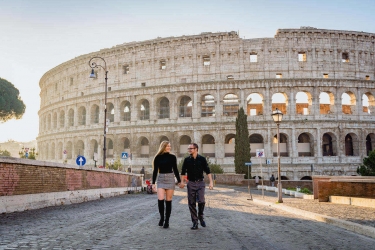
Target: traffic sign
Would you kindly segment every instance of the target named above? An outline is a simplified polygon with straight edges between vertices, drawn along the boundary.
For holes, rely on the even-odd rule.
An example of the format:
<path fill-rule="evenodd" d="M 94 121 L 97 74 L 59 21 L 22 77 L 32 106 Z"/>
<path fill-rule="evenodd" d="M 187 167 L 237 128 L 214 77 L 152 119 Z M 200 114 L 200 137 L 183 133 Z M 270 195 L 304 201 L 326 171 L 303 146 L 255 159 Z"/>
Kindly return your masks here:
<path fill-rule="evenodd" d="M 250 162 L 245 162 L 245 166 L 252 166 L 252 163 Z"/>
<path fill-rule="evenodd" d="M 121 159 L 128 159 L 128 153 L 126 152 L 122 152 L 121 155 Z"/>
<path fill-rule="evenodd" d="M 81 156 L 79 155 L 76 160 L 76 164 L 79 166 L 84 166 L 86 162 L 86 160 L 84 156 Z"/>
<path fill-rule="evenodd" d="M 256 157 L 265 157 L 264 150 L 265 149 L 256 149 Z"/>

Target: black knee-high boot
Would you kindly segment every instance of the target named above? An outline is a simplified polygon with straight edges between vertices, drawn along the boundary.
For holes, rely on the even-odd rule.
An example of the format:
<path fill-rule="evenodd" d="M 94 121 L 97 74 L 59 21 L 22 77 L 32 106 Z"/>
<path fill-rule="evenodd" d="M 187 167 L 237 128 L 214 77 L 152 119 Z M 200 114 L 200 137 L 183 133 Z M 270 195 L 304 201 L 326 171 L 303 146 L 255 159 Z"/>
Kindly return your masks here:
<path fill-rule="evenodd" d="M 165 201 L 166 205 L 166 216 L 163 228 L 168 228 L 169 226 L 169 220 L 172 208 L 172 201 Z"/>
<path fill-rule="evenodd" d="M 164 218 L 164 200 L 158 200 L 158 206 L 160 217 L 159 224 L 157 225 L 162 226 L 163 226 Z"/>

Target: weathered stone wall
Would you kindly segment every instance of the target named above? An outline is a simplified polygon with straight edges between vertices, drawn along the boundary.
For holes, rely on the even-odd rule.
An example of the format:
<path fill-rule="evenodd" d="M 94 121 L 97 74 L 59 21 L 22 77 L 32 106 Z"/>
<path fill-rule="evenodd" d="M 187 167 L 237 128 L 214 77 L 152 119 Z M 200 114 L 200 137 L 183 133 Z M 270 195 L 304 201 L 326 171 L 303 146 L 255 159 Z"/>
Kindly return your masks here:
<path fill-rule="evenodd" d="M 352 175 L 370 148 L 375 149 L 375 115 L 375 80 L 374 34 L 359 32 L 301 28 L 301 29 L 279 29 L 274 38 L 241 39 L 236 32 L 206 33 L 193 36 L 171 37 L 124 44 L 77 57 L 46 72 L 40 81 L 41 94 L 40 125 L 38 144 L 40 160 L 64 162 L 62 151 L 67 150 L 67 162 L 72 164 L 77 154 L 86 156 L 88 165 L 94 166 L 92 158 L 95 151 L 102 159 L 104 107 L 104 69 L 96 69 L 97 79 L 88 79 L 91 68 L 87 64 L 94 55 L 105 59 L 108 72 L 108 85 L 107 118 L 111 119 L 107 136 L 108 159 L 117 159 L 123 151 L 132 152 L 132 162 L 124 162 L 138 171 L 143 165 L 148 169 L 162 139 L 171 141 L 173 152 L 179 155 L 183 137 L 187 136 L 200 146 L 200 153 L 205 147 L 204 136 L 209 135 L 213 137 L 214 151 L 209 153 L 211 161 L 223 166 L 226 172 L 234 172 L 234 157 L 225 155 L 226 138 L 235 135 L 235 116 L 228 116 L 224 109 L 226 95 L 233 94 L 238 97 L 238 107 L 244 107 L 248 112 L 255 107 L 257 115 L 248 117 L 249 135 L 257 134 L 262 138 L 266 156 L 271 162 L 265 178 L 277 171 L 273 139 L 276 132 L 276 127 L 271 117 L 272 110 L 278 106 L 285 114 L 279 131 L 286 137 L 286 152 L 282 153 L 283 174 L 286 178 L 294 180 L 311 175 L 310 164 L 316 164 L 315 170 L 323 174 L 328 168 L 331 175 Z M 213 95 L 215 115 L 208 117 L 201 116 L 204 95 Z M 299 136 L 303 133 L 309 135 L 310 150 L 308 158 L 298 152 Z M 185 96 L 191 99 L 191 117 L 181 116 L 180 103 Z M 246 106 L 251 93 L 257 93 L 263 98 L 261 107 Z M 169 117 L 160 117 L 162 98 L 167 98 L 169 102 Z M 323 137 L 327 133 L 332 139 L 332 152 L 324 153 Z M 308 97 L 308 103 L 301 106 L 296 99 L 297 92 L 305 92 Z M 287 101 L 282 104 L 272 103 L 272 95 L 282 93 Z M 149 105 L 149 119 L 143 119 L 142 104 L 146 100 Z M 330 104 L 320 104 L 320 95 L 323 91 L 330 96 Z M 345 92 L 351 97 L 351 105 L 343 105 L 341 99 Z M 369 107 L 363 107 L 363 95 L 368 97 Z M 142 154 L 143 143 L 147 144 L 149 154 Z M 127 119 L 124 113 L 127 101 L 130 105 Z M 308 109 L 308 115 L 301 115 L 301 107 Z M 260 175 L 259 168 L 254 167 L 252 175 Z M 347 135 L 350 135 L 351 144 L 347 147 Z M 256 55 L 256 61 L 251 61 L 251 55 Z M 304 55 L 304 61 L 298 61 L 300 55 Z"/>

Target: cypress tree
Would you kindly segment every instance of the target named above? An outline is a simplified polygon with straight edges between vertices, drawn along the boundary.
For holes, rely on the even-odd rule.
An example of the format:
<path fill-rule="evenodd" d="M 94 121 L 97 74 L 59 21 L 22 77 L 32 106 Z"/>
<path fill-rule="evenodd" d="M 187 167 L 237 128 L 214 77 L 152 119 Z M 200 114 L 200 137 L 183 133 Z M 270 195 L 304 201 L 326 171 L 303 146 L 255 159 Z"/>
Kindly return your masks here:
<path fill-rule="evenodd" d="M 238 112 L 238 115 L 236 119 L 236 125 L 235 148 L 235 156 L 234 160 L 235 166 L 235 172 L 238 174 L 246 174 L 246 177 L 248 172 L 247 170 L 248 166 L 245 166 L 245 162 L 250 162 L 251 157 L 250 154 L 249 131 L 248 133 L 247 115 L 245 113 L 243 108 L 241 107 Z M 251 174 L 251 166 L 249 170 Z"/>

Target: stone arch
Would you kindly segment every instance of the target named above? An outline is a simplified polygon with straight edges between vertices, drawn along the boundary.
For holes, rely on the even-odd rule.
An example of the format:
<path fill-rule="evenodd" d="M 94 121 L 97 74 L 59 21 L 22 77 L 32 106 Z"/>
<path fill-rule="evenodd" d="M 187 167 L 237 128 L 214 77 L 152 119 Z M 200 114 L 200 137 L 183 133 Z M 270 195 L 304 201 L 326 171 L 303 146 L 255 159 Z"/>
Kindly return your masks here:
<path fill-rule="evenodd" d="M 57 159 L 59 160 L 63 159 L 63 144 L 62 142 L 58 142 L 57 147 Z"/>
<path fill-rule="evenodd" d="M 359 143 L 358 136 L 354 133 L 348 133 L 345 137 L 345 155 L 348 156 L 359 156 L 359 148 L 358 141 Z"/>
<path fill-rule="evenodd" d="M 314 156 L 314 139 L 312 134 L 308 133 L 301 133 L 298 137 L 298 143 L 297 148 L 298 152 L 298 156 L 302 157 L 307 156 Z"/>
<path fill-rule="evenodd" d="M 72 159 L 73 151 L 72 153 L 73 149 L 73 145 L 71 141 L 68 141 L 66 145 L 67 155 L 67 159 Z"/>
<path fill-rule="evenodd" d="M 201 99 L 201 117 L 214 117 L 215 115 L 215 100 L 214 96 L 210 94 L 205 94 L 207 95 L 203 95 Z"/>
<path fill-rule="evenodd" d="M 74 126 L 74 110 L 71 108 L 68 113 L 68 123 L 69 127 Z"/>
<path fill-rule="evenodd" d="M 59 126 L 60 128 L 64 128 L 65 126 L 65 111 L 63 110 L 61 110 L 59 116 Z"/>
<path fill-rule="evenodd" d="M 53 142 L 52 141 L 51 146 L 50 159 L 51 159 L 55 160 L 56 156 L 55 152 L 56 153 L 55 143 Z"/>
<path fill-rule="evenodd" d="M 99 150 L 99 148 L 98 143 L 96 139 L 92 139 L 90 142 L 90 150 L 89 157 L 90 157 L 94 158 L 94 154 L 98 154 Z"/>
<path fill-rule="evenodd" d="M 149 101 L 145 99 L 142 99 L 139 106 L 139 119 L 142 120 L 149 120 L 150 118 L 150 108 Z"/>
<path fill-rule="evenodd" d="M 114 143 L 112 139 L 111 138 L 107 138 L 107 153 L 106 151 L 107 157 L 114 157 Z"/>
<path fill-rule="evenodd" d="M 187 150 L 188 146 L 192 143 L 191 137 L 186 135 L 182 135 L 179 140 L 179 156 L 183 156 L 187 154 Z"/>
<path fill-rule="evenodd" d="M 85 146 L 83 141 L 82 140 L 78 140 L 75 145 L 75 155 L 73 156 L 77 156 L 79 155 L 83 156 L 85 152 Z"/>
<path fill-rule="evenodd" d="M 123 101 L 120 106 L 120 117 L 121 121 L 130 121 L 131 119 L 131 105 L 129 101 Z"/>
<path fill-rule="evenodd" d="M 91 119 L 90 123 L 92 124 L 96 124 L 99 123 L 99 106 L 95 104 L 91 106 L 90 115 L 90 119 Z"/>
<path fill-rule="evenodd" d="M 149 156 L 149 142 L 148 138 L 142 136 L 142 137 L 139 138 L 139 143 L 141 148 L 141 152 L 140 157 L 143 158 L 148 158 Z"/>
<path fill-rule="evenodd" d="M 179 117 L 192 117 L 192 105 L 193 107 L 192 99 L 188 96 L 182 96 L 179 101 Z"/>
<path fill-rule="evenodd" d="M 312 180 L 312 177 L 310 176 L 304 176 L 299 180 Z"/>
<path fill-rule="evenodd" d="M 49 158 L 50 156 L 50 150 L 49 143 L 46 143 L 45 146 L 45 159 L 47 160 L 51 159 Z"/>
<path fill-rule="evenodd" d="M 282 133 L 280 133 L 280 141 L 279 139 L 280 147 L 280 157 L 287 157 L 289 156 L 288 147 L 288 138 L 286 134 Z M 273 138 L 273 143 L 272 147 L 273 151 L 273 156 L 276 157 L 277 155 L 277 133 Z"/>
<path fill-rule="evenodd" d="M 227 134 L 225 137 L 225 146 L 224 150 L 225 152 L 225 157 L 234 157 L 235 153 L 235 134 Z"/>
<path fill-rule="evenodd" d="M 250 153 L 251 157 L 255 157 L 256 155 L 256 150 L 259 149 L 264 149 L 264 139 L 262 135 L 255 133 L 249 136 L 250 149 Z"/>
<path fill-rule="evenodd" d="M 263 97 L 261 94 L 257 93 L 252 93 L 246 98 L 247 102 L 247 108 L 246 112 L 248 116 L 254 116 L 263 115 L 263 110 L 264 106 Z"/>
<path fill-rule="evenodd" d="M 54 112 L 53 115 L 53 129 L 57 129 L 57 112 Z"/>
<path fill-rule="evenodd" d="M 370 151 L 371 151 L 375 149 L 374 145 L 375 147 L 375 134 L 373 133 L 371 133 L 366 136 L 366 155 L 369 156 Z"/>
<path fill-rule="evenodd" d="M 207 157 L 215 157 L 215 140 L 213 136 L 209 134 L 206 134 L 202 136 L 202 154 Z"/>
<path fill-rule="evenodd" d="M 48 114 L 47 123 L 47 129 L 50 130 L 51 130 L 52 119 L 51 118 L 51 114 Z"/>
<path fill-rule="evenodd" d="M 239 99 L 237 95 L 232 93 L 228 93 L 230 94 L 226 94 L 223 99 L 223 115 L 226 116 L 237 116 L 237 115 L 239 108 Z"/>
<path fill-rule="evenodd" d="M 353 114 L 355 113 L 356 105 L 356 97 L 353 92 L 349 91 L 347 91 L 341 95 L 342 103 L 342 113 L 345 114 Z"/>
<path fill-rule="evenodd" d="M 107 102 L 107 118 L 105 118 L 111 122 L 114 122 L 115 110 L 113 103 L 109 102 L 108 104 Z"/>
<path fill-rule="evenodd" d="M 319 102 L 320 114 L 330 114 L 334 113 L 334 106 L 335 102 L 334 101 L 335 99 L 333 93 L 329 91 L 324 91 L 319 94 Z"/>
<path fill-rule="evenodd" d="M 170 103 L 168 98 L 166 97 L 162 97 L 158 103 L 159 109 L 159 119 L 170 118 Z"/>
<path fill-rule="evenodd" d="M 160 136 L 159 139 L 159 141 L 160 143 L 164 141 L 169 141 L 170 142 L 169 138 L 168 137 L 163 135 L 164 136 Z"/>
<path fill-rule="evenodd" d="M 284 115 L 287 114 L 288 97 L 287 97 L 286 93 L 282 92 L 277 92 L 272 95 L 272 110 L 276 110 L 276 108 L 280 110 Z"/>
<path fill-rule="evenodd" d="M 375 107 L 375 99 L 371 92 L 366 92 L 366 93 L 362 95 L 362 109 L 363 113 L 372 114 L 374 113 Z"/>
<path fill-rule="evenodd" d="M 81 106 L 78 110 L 78 125 L 86 125 L 86 108 L 83 106 Z"/>
<path fill-rule="evenodd" d="M 296 114 L 301 115 L 306 115 L 310 114 L 310 111 L 312 103 L 312 97 L 310 92 L 305 91 L 301 91 L 296 94 Z"/>
<path fill-rule="evenodd" d="M 328 133 L 324 133 L 322 137 L 322 155 L 325 156 L 337 156 L 337 140 L 336 135 L 330 132 L 326 132 Z"/>

